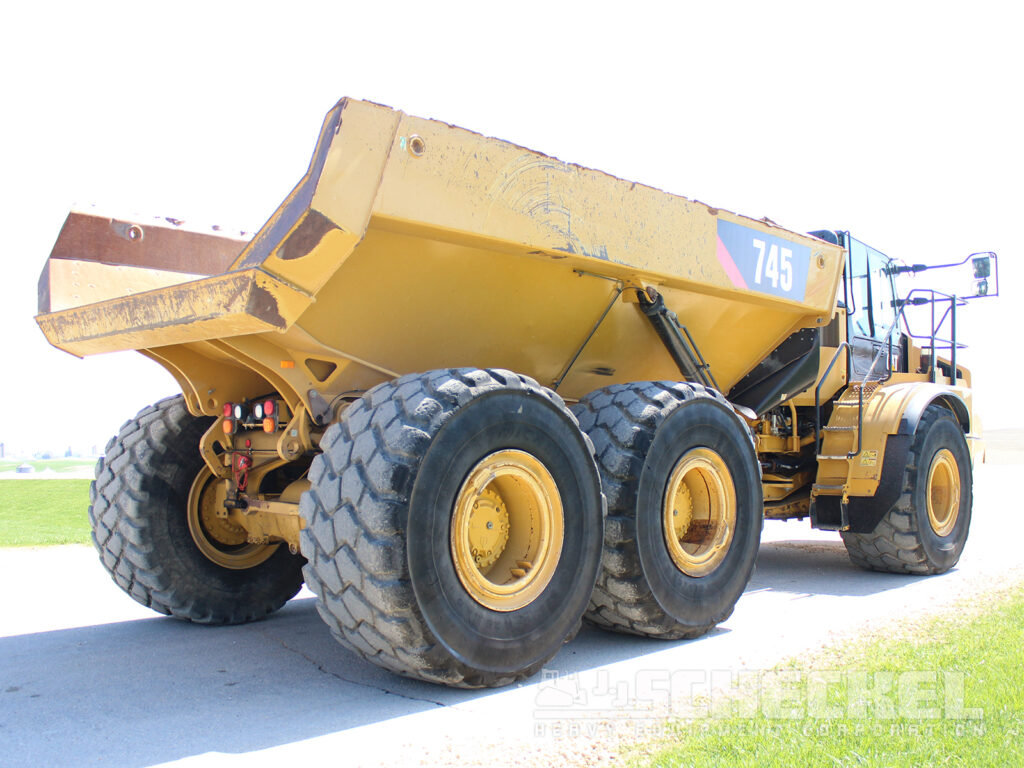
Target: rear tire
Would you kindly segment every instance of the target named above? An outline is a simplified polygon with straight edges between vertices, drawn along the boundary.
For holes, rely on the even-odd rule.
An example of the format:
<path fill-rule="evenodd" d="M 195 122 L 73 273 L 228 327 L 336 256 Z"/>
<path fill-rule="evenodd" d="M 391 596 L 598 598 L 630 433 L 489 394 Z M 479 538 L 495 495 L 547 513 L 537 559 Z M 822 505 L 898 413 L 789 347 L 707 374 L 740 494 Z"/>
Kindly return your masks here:
<path fill-rule="evenodd" d="M 339 642 L 375 664 L 410 677 L 466 688 L 503 686 L 536 673 L 577 630 L 595 580 L 600 558 L 603 506 L 591 445 L 559 397 L 528 378 L 500 370 L 458 369 L 406 376 L 373 388 L 350 406 L 325 434 L 310 473 L 312 488 L 303 495 L 300 510 L 307 524 L 301 535 L 307 582 L 318 598 L 318 610 Z"/>
<path fill-rule="evenodd" d="M 750 430 L 721 394 L 692 383 L 648 382 L 617 385 L 588 394 L 573 409 L 595 447 L 608 507 L 602 567 L 586 617 L 592 624 L 615 631 L 671 640 L 701 636 L 728 617 L 752 575 L 760 538 L 763 508 L 760 471 Z"/>
<path fill-rule="evenodd" d="M 200 544 L 209 552 L 215 538 L 196 539 L 189 527 L 189 495 L 194 486 L 201 492 L 204 479 L 210 474 L 198 450 L 199 442 L 214 420 L 190 416 L 180 395 L 146 408 L 123 426 L 106 447 L 105 456 L 97 462 L 95 481 L 91 484 L 89 515 L 94 545 L 113 580 L 136 601 L 162 614 L 203 624 L 235 624 L 263 618 L 281 607 L 302 588 L 301 557 L 289 554 L 287 547 L 272 545 L 263 550 L 243 545 L 224 546 L 214 556 L 236 567 L 224 567 L 202 553 Z"/>
<path fill-rule="evenodd" d="M 929 575 L 944 573 L 958 562 L 968 537 L 973 500 L 971 459 L 960 424 L 948 410 L 937 405 L 927 407 L 917 427 L 904 472 L 903 493 L 870 534 L 841 532 L 842 539 L 853 562 L 864 569 L 886 572 Z"/>

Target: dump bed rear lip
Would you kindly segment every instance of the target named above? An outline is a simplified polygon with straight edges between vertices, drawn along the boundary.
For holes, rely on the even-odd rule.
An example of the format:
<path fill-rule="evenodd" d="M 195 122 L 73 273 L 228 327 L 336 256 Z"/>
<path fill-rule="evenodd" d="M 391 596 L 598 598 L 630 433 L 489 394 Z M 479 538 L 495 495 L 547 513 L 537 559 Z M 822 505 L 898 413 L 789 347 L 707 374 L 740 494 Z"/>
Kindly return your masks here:
<path fill-rule="evenodd" d="M 41 275 L 38 286 L 38 314 L 44 314 L 68 308 L 68 297 L 52 302 L 50 277 L 48 268 L 51 263 L 86 262 L 105 266 L 183 273 L 182 283 L 200 275 L 217 275 L 227 272 L 251 239 L 251 233 L 217 227 L 206 228 L 191 226 L 182 221 L 168 217 L 123 217 L 110 215 L 92 208 L 76 206 L 68 214 Z"/>
<path fill-rule="evenodd" d="M 53 345 L 78 356 L 102 352 L 149 348 L 247 334 L 286 330 L 312 299 L 261 270 L 252 269 L 232 272 L 165 288 L 37 316 L 36 322 Z"/>

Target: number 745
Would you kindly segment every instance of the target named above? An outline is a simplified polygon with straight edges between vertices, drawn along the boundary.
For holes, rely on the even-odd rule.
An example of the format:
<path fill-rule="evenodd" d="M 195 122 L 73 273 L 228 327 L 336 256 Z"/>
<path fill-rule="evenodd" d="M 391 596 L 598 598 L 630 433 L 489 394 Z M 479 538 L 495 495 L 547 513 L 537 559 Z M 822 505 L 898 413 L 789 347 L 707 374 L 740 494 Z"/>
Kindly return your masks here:
<path fill-rule="evenodd" d="M 755 284 L 764 284 L 763 278 L 770 280 L 772 288 L 779 289 L 788 292 L 792 290 L 793 284 L 792 251 L 793 250 L 773 244 L 768 248 L 766 257 L 766 242 L 756 238 L 752 241 L 754 246 L 758 251 L 758 256 L 755 275 Z"/>

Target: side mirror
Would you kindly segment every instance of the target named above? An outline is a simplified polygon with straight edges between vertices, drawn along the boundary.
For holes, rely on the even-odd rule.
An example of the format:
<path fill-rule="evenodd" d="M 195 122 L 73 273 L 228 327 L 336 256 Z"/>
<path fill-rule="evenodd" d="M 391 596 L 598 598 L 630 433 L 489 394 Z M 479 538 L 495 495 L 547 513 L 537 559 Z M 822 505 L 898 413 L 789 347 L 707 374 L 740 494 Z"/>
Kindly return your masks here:
<path fill-rule="evenodd" d="M 973 273 L 971 298 L 980 298 L 998 295 L 998 266 L 997 255 L 993 252 L 972 254 L 970 257 Z"/>
<path fill-rule="evenodd" d="M 973 270 L 972 275 L 971 290 L 969 294 L 958 298 L 968 299 L 998 296 L 998 258 L 995 252 L 978 252 L 971 254 L 961 261 L 946 264 L 928 265 L 924 264 L 900 265 L 893 263 L 886 267 L 886 273 L 890 275 L 909 273 L 915 275 L 926 270 L 961 267 L 970 261 Z"/>

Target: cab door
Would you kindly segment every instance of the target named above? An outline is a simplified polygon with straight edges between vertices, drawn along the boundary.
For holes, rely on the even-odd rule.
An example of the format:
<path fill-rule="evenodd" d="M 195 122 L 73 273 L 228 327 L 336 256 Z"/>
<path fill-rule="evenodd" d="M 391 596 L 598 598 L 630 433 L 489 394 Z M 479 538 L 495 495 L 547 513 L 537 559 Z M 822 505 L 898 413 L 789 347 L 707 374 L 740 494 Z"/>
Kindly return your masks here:
<path fill-rule="evenodd" d="M 867 375 L 876 356 L 881 351 L 881 358 L 871 372 L 871 380 L 887 378 L 889 371 L 903 370 L 905 366 L 900 330 L 894 322 L 896 316 L 894 284 L 890 269 L 891 259 L 879 251 L 844 233 L 848 255 L 846 275 L 847 335 L 851 348 L 853 379 L 860 379 Z"/>

